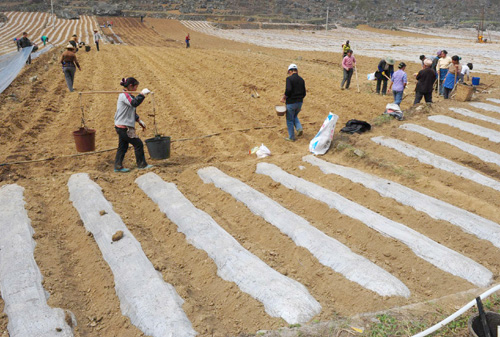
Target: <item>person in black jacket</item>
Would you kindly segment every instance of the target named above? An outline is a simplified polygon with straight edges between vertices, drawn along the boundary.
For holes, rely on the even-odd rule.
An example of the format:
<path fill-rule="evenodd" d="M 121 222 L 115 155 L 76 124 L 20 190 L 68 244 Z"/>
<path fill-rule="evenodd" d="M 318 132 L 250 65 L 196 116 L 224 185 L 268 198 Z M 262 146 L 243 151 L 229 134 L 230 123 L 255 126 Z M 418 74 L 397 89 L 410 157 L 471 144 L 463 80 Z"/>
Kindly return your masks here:
<path fill-rule="evenodd" d="M 291 63 L 288 69 L 288 76 L 286 80 L 286 87 L 285 92 L 281 99 L 281 102 L 286 103 L 287 112 L 286 113 L 286 121 L 289 137 L 284 139 L 288 141 L 295 141 L 295 136 L 294 131 L 297 130 L 297 136 L 300 137 L 303 133 L 303 129 L 298 118 L 298 115 L 301 110 L 303 99 L 306 95 L 305 81 L 298 75 L 297 65 Z"/>
<path fill-rule="evenodd" d="M 27 32 L 23 32 L 23 36 L 18 41 L 18 51 L 22 49 L 22 48 L 29 47 L 35 45 L 27 38 L 28 34 Z M 31 53 L 26 62 L 26 64 L 31 64 Z M 35 51 L 35 48 L 34 49 Z"/>

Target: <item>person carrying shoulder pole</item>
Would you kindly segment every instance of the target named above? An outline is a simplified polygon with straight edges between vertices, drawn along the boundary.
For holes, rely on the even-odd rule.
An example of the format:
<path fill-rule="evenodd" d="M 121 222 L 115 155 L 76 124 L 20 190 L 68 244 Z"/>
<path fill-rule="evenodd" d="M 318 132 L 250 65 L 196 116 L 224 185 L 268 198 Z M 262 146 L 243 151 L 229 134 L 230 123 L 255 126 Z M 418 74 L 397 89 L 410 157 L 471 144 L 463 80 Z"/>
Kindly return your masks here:
<path fill-rule="evenodd" d="M 353 51 L 354 50 L 350 49 L 349 50 L 346 56 L 344 57 L 342 61 L 343 73 L 343 79 L 341 83 L 341 90 L 344 90 L 344 84 L 346 84 L 345 89 L 349 89 L 350 84 L 353 73 L 353 70 L 356 65 L 356 60 L 353 55 L 352 57 Z"/>
<path fill-rule="evenodd" d="M 286 87 L 285 92 L 281 99 L 282 104 L 286 102 L 287 113 L 286 111 L 286 121 L 289 137 L 284 139 L 292 142 L 296 140 L 294 132 L 297 129 L 297 136 L 300 137 L 303 133 L 303 129 L 298 118 L 298 115 L 301 110 L 303 100 L 306 95 L 305 81 L 298 74 L 297 64 L 290 64 L 287 72 L 288 76 L 286 79 Z"/>
<path fill-rule="evenodd" d="M 124 77 L 120 83 L 124 88 L 124 92 L 119 94 L 117 104 L 117 108 L 114 119 L 115 125 L 115 129 L 119 138 L 119 142 L 114 165 L 114 172 L 125 173 L 131 170 L 123 167 L 123 161 L 130 143 L 134 146 L 136 161 L 138 169 L 148 169 L 153 167 L 153 165 L 148 165 L 145 158 L 143 141 L 136 135 L 135 126 L 136 121 L 144 129 L 146 129 L 146 125 L 140 118 L 135 109 L 144 101 L 146 95 L 150 94 L 150 90 L 146 88 L 141 91 L 141 93 L 134 97 L 130 92 L 136 92 L 139 84 L 135 78 L 130 77 L 126 79 Z"/>

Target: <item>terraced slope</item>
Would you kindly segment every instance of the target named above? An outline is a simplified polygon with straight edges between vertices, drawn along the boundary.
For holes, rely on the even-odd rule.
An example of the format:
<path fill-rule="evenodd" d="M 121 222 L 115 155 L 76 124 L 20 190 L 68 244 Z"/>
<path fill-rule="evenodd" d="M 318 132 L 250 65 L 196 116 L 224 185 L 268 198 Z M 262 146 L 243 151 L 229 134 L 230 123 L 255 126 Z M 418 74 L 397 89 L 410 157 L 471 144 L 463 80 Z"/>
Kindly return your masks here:
<path fill-rule="evenodd" d="M 55 46 L 65 44 L 73 34 L 77 34 L 79 41 L 92 44 L 92 37 L 93 31 L 98 25 L 94 18 L 90 16 L 82 15 L 79 20 L 69 20 L 57 18 L 54 22 L 52 17 L 48 13 L 30 12 L 6 12 L 5 15 L 10 19 L 0 29 L 0 55 L 17 50 L 16 45 L 13 40 L 15 38 L 21 38 L 23 32 L 28 32 L 28 38 L 33 42 L 38 44 L 41 48 L 43 44 L 40 39 L 43 34 L 49 37 L 49 42 Z"/>
<path fill-rule="evenodd" d="M 204 212 L 229 236 L 224 238 L 246 251 L 311 296 L 312 320 L 328 321 L 332 318 L 404 305 L 476 288 L 476 284 L 496 282 L 500 273 L 499 250 L 490 240 L 481 239 L 478 234 L 387 196 L 344 177 L 323 173 L 320 168 L 303 160 L 308 144 L 330 110 L 340 115 L 338 129 L 351 118 L 371 121 L 381 113 L 391 98 L 370 94 L 370 83 L 361 82 L 361 92 L 339 90 L 340 70 L 333 62 L 339 55 L 260 48 L 197 34 L 190 49 L 183 48 L 179 37 L 185 33 L 178 22 L 166 21 L 154 24 L 158 35 L 126 18 L 115 23 L 114 31 L 127 45 L 104 45 L 100 52 L 79 53 L 83 71 L 76 73 L 76 90 L 118 90 L 121 77 L 133 76 L 154 92 L 159 131 L 173 138 L 171 158 L 165 161 L 149 161 L 156 166 L 150 171 L 177 189 L 197 211 L 187 211 L 185 217 L 193 217 Z M 18 184 L 24 188 L 25 207 L 35 232 L 35 259 L 44 278 L 42 285 L 50 294 L 47 305 L 71 311 L 78 322 L 74 336 L 140 336 L 142 325 L 125 315 L 130 311 L 120 309 L 122 294 L 115 293 L 115 271 L 101 250 L 118 248 L 108 236 L 104 240 L 87 233 L 88 218 L 75 207 L 73 194 L 88 193 L 68 183 L 74 174 L 89 173 L 89 179 L 102 188 L 102 194 L 144 251 L 144 255 L 184 302 L 180 304 L 188 320 L 199 336 L 232 336 L 287 326 L 288 316 L 273 313 L 262 298 L 242 286 L 236 276 L 228 278 L 208 244 L 217 244 L 218 237 L 202 242 L 187 238 L 189 226 L 179 224 L 179 214 L 172 215 L 161 200 L 151 199 L 139 185 L 145 172 L 136 169 L 124 175 L 113 173 L 114 151 L 76 157 L 71 134 L 80 124 L 79 94 L 67 92 L 60 66 L 52 61 L 62 51 L 58 49 L 40 57 L 0 97 L 0 164 L 20 160 L 53 160 L 0 166 L 0 186 Z M 489 220 L 494 228 L 500 221 L 498 191 L 440 169 L 373 142 L 372 137 L 385 136 L 401 140 L 500 181 L 497 164 L 485 161 L 452 145 L 403 128 L 393 120 L 362 135 L 336 135 L 332 149 L 321 159 L 385 178 Z M 372 266 L 400 281 L 410 292 L 409 296 L 382 296 L 334 270 L 272 223 L 220 188 L 201 179 L 197 171 L 212 166 L 270 198 L 361 257 Z M 390 221 L 401 224 L 460 256 L 486 275 L 479 281 L 446 270 L 430 258 L 423 259 L 406 243 L 382 234 L 361 220 L 284 185 L 267 175 L 256 173 L 257 164 L 263 161 L 275 165 L 294 176 L 335 193 Z M 452 101 L 438 102 L 429 110 L 414 113 L 408 121 L 500 155 L 495 142 L 428 119 L 428 115 L 445 115 L 500 132 L 500 126 L 453 112 L 449 107 L 466 109 L 494 118 L 499 113 Z M 273 109 L 283 91 L 286 66 L 296 61 L 309 90 L 300 116 L 305 128 L 304 136 L 294 143 L 285 142 L 285 120 L 276 116 Z M 118 141 L 113 126 L 116 95 L 83 96 L 87 125 L 97 130 L 97 150 L 113 149 Z M 152 99 L 150 95 L 137 111 L 150 127 L 139 135 L 144 139 L 152 136 Z M 272 150 L 272 156 L 260 161 L 247 152 L 262 142 Z M 377 60 L 359 57 L 359 72 L 368 72 Z M 153 46 L 139 42 L 157 38 L 179 40 Z M 92 220 L 112 214 L 95 205 Z M 476 99 L 500 98 L 498 87 L 489 95 L 479 95 Z M 132 152 L 127 154 L 125 166 L 135 168 Z M 0 330 L 5 330 L 10 319 L 0 315 Z M 417 71 L 420 65 L 411 64 L 407 72 Z M 484 75 L 483 81 L 498 80 L 495 76 Z M 360 156 L 353 154 L 354 147 L 365 152 Z M 27 79 L 35 74 L 39 80 L 32 83 Z M 238 252 L 231 263 L 240 263 Z"/>

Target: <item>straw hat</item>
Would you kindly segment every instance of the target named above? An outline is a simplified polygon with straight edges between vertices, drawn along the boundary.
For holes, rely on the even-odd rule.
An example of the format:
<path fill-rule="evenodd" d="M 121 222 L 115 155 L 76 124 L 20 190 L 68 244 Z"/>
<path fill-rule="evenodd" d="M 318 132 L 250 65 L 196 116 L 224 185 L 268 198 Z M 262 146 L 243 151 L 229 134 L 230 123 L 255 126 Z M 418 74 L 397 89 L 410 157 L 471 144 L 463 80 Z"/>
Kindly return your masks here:
<path fill-rule="evenodd" d="M 65 48 L 66 49 L 74 49 L 74 46 L 72 44 L 68 44 Z"/>
<path fill-rule="evenodd" d="M 395 62 L 394 59 L 390 58 L 392 57 L 387 57 L 385 60 L 387 64 L 392 65 L 394 65 Z"/>
<path fill-rule="evenodd" d="M 425 59 L 424 61 L 424 65 L 429 66 L 433 65 L 432 64 L 432 60 L 430 59 Z"/>

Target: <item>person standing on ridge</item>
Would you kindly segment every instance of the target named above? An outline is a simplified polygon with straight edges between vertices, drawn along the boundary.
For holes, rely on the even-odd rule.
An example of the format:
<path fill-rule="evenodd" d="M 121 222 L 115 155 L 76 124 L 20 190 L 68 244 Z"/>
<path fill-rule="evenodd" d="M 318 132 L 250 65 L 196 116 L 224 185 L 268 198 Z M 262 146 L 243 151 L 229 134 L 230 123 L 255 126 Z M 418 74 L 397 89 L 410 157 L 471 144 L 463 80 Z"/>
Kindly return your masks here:
<path fill-rule="evenodd" d="M 343 56 L 344 57 L 346 56 L 349 50 L 351 50 L 350 43 L 349 45 L 349 40 L 347 40 L 345 44 L 342 44 Z"/>
<path fill-rule="evenodd" d="M 420 70 L 416 76 L 417 83 L 415 91 L 415 99 L 413 105 L 419 104 L 423 96 L 425 98 L 425 102 L 429 104 L 432 103 L 432 94 L 435 82 L 437 77 L 436 72 L 432 69 L 432 65 L 433 61 L 430 59 L 426 59 L 424 62 L 424 69 Z"/>
<path fill-rule="evenodd" d="M 438 75 L 439 83 L 439 95 L 444 95 L 444 93 L 443 82 L 448 72 L 449 65 L 452 63 L 452 59 L 448 56 L 447 57 L 448 52 L 446 50 L 442 50 L 438 61 L 436 67 L 436 71 Z"/>
<path fill-rule="evenodd" d="M 74 79 L 76 71 L 76 66 L 81 72 L 81 68 L 77 60 L 76 55 L 74 52 L 74 47 L 71 43 L 66 46 L 66 51 L 62 54 L 60 62 L 62 64 L 62 68 L 68 88 L 70 92 L 74 91 L 73 85 L 74 83 Z"/>
<path fill-rule="evenodd" d="M 284 139 L 292 142 L 296 140 L 294 132 L 297 129 L 297 136 L 300 137 L 303 133 L 303 129 L 298 118 L 298 115 L 301 110 L 303 99 L 306 95 L 305 81 L 298 74 L 297 64 L 290 64 L 287 72 L 288 76 L 286 79 L 286 87 L 285 92 L 281 99 L 281 103 L 286 103 L 286 121 L 289 137 Z"/>
<path fill-rule="evenodd" d="M 78 46 L 79 44 L 78 39 L 76 34 L 73 34 L 70 40 L 69 41 L 70 44 L 73 45 L 74 49 L 74 53 L 78 52 Z"/>
<path fill-rule="evenodd" d="M 462 70 L 462 66 L 461 65 L 459 56 L 456 55 L 451 58 L 452 62 L 449 64 L 447 72 L 443 82 L 443 95 L 445 99 L 449 99 L 449 97 L 459 79 L 459 76 Z"/>
<path fill-rule="evenodd" d="M 145 130 L 147 125 L 141 120 L 136 112 L 136 108 L 142 103 L 146 96 L 150 93 L 150 89 L 144 88 L 135 98 L 130 92 L 137 91 L 139 83 L 135 78 L 131 77 L 121 80 L 120 85 L 124 87 L 124 92 L 119 94 L 116 113 L 114 118 L 115 128 L 119 138 L 119 142 L 114 165 L 114 172 L 126 173 L 131 170 L 123 167 L 123 161 L 130 143 L 134 147 L 136 162 L 138 169 L 148 169 L 153 167 L 153 165 L 148 165 L 145 158 L 143 141 L 136 135 L 135 126 L 136 121 Z"/>
<path fill-rule="evenodd" d="M 97 51 L 99 51 L 99 44 L 100 38 L 101 40 L 100 34 L 99 34 L 97 29 L 94 29 L 94 31 L 93 35 L 96 46 Z"/>
<path fill-rule="evenodd" d="M 186 48 L 190 48 L 190 34 L 188 33 L 185 39 L 186 47 Z"/>
<path fill-rule="evenodd" d="M 394 98 L 394 104 L 400 105 L 402 101 L 404 90 L 407 85 L 407 75 L 405 71 L 407 65 L 403 62 L 401 62 L 398 67 L 399 69 L 398 71 L 394 72 L 391 78 L 391 82 L 389 87 L 389 91 L 392 90 Z"/>
<path fill-rule="evenodd" d="M 342 62 L 343 72 L 343 79 L 341 83 L 341 90 L 344 90 L 344 84 L 346 84 L 345 89 L 349 89 L 350 83 L 352 76 L 354 68 L 356 65 L 356 60 L 353 55 L 352 57 L 353 51 L 354 50 L 350 49 L 349 49 L 346 56 L 344 57 Z"/>
<path fill-rule="evenodd" d="M 377 95 L 378 94 L 386 95 L 387 87 L 387 82 L 392 76 L 394 72 L 394 68 L 393 66 L 395 62 L 390 56 L 386 58 L 381 60 L 378 65 L 378 70 L 374 73 L 377 80 L 376 91 Z M 381 89 L 381 83 L 382 85 L 382 92 Z"/>
<path fill-rule="evenodd" d="M 28 39 L 28 34 L 27 32 L 23 32 L 22 36 L 23 37 L 18 40 L 18 51 L 22 49 L 27 47 L 34 46 L 32 52 L 39 48 L 38 47 Z M 31 64 L 31 52 L 26 62 L 26 64 Z"/>

